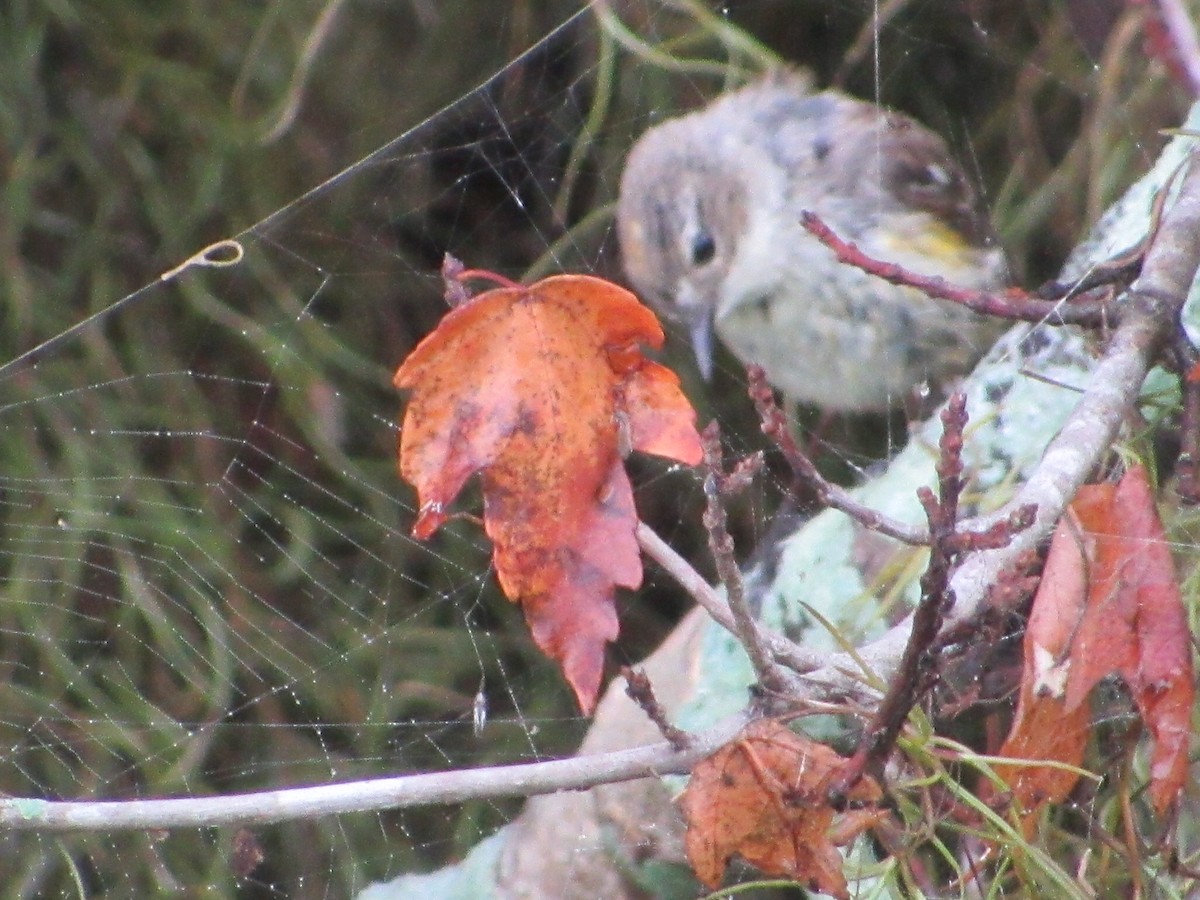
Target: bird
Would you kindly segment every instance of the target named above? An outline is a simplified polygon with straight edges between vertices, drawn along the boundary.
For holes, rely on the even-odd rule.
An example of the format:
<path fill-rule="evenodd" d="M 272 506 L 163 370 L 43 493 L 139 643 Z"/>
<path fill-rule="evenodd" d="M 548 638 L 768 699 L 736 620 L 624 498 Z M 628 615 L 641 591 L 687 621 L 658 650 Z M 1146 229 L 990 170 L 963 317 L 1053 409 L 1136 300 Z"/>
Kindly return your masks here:
<path fill-rule="evenodd" d="M 810 211 L 868 255 L 969 288 L 992 290 L 1008 284 L 1008 266 L 974 188 L 942 138 L 910 117 L 835 90 L 813 92 L 799 73 L 777 72 L 718 98 L 705 108 L 655 125 L 643 134 L 629 151 L 619 185 L 616 226 L 623 268 L 636 293 L 660 313 L 687 328 L 701 373 L 712 375 L 714 333 L 742 363 L 762 366 L 769 383 L 793 402 L 841 413 L 883 412 L 966 373 L 998 337 L 1001 323 L 905 286 L 896 286 L 843 263 L 802 226 L 802 213 Z"/>

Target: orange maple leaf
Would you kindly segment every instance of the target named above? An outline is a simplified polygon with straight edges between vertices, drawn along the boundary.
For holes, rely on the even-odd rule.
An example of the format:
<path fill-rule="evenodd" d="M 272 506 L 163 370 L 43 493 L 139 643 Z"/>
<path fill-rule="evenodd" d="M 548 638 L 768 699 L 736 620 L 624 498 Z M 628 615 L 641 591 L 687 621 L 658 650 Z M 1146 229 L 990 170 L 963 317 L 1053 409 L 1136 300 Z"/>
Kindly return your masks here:
<path fill-rule="evenodd" d="M 1054 537 L 1025 638 L 1026 658 L 1021 697 L 1013 727 L 1000 752 L 1004 756 L 1060 761 L 1080 765 L 1091 719 L 1086 701 L 1094 685 L 1112 673 L 1121 674 L 1154 738 L 1149 796 L 1159 813 L 1164 813 L 1181 791 L 1187 775 L 1191 709 L 1194 691 L 1190 632 L 1171 556 L 1144 468 L 1132 465 L 1118 484 L 1089 485 L 1081 488 Z M 1044 802 L 1061 800 L 1072 789 L 1077 776 L 1061 769 L 997 766 L 997 772 L 1007 779 L 1029 816 Z"/>
<path fill-rule="evenodd" d="M 401 427 L 400 474 L 417 488 L 421 508 L 412 533 L 426 539 L 447 519 L 447 508 L 471 474 L 482 472 L 485 530 L 493 542 L 495 567 L 504 593 L 521 605 L 537 645 L 560 665 L 584 712 L 593 709 L 601 681 L 605 645 L 619 633 L 613 597 L 615 587 L 637 588 L 642 580 L 632 489 L 622 463 L 621 448 L 634 449 L 696 465 L 703 456 L 693 413 L 673 373 L 643 356 L 637 345 L 662 346 L 663 333 L 657 318 L 628 291 L 596 277 L 563 274 L 533 284 L 492 289 L 451 310 L 407 358 L 395 376 L 396 387 L 414 390 Z"/>
<path fill-rule="evenodd" d="M 834 750 L 796 733 L 773 720 L 761 720 L 748 725 L 740 736 L 697 765 L 680 800 L 687 821 L 686 852 L 697 877 L 712 889 L 720 884 L 729 861 L 736 855 L 767 874 L 792 878 L 815 890 L 840 898 L 848 896 L 848 885 L 842 870 L 843 860 L 837 849 L 876 823 L 885 815 L 877 806 L 883 795 L 875 780 L 866 775 L 850 792 L 850 803 L 869 806 L 837 813 L 828 802 L 828 781 L 846 762 Z"/>

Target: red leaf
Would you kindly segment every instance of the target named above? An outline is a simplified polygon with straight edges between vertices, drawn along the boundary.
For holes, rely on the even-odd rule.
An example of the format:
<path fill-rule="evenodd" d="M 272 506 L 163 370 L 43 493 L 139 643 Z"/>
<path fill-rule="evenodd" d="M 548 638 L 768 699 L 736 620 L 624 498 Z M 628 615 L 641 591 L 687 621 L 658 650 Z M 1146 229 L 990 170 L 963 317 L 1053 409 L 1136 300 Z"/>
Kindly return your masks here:
<path fill-rule="evenodd" d="M 1144 468 L 1132 467 L 1117 487 L 1115 502 L 1116 519 L 1123 524 L 1127 550 L 1133 565 L 1127 569 L 1131 579 L 1126 588 L 1136 593 L 1136 616 L 1133 631 L 1138 653 L 1135 664 L 1121 673 L 1132 688 L 1141 714 L 1154 738 L 1150 791 L 1152 802 L 1162 815 L 1182 790 L 1187 776 L 1191 708 L 1195 697 L 1190 632 L 1172 557 Z"/>
<path fill-rule="evenodd" d="M 599 689 L 605 644 L 618 635 L 613 593 L 616 587 L 638 588 L 642 575 L 632 491 L 618 452 L 624 427 L 633 448 L 695 464 L 702 456 L 692 412 L 673 373 L 644 358 L 636 345 L 662 346 L 663 334 L 657 319 L 632 294 L 599 278 L 560 275 L 529 286 L 491 290 L 448 312 L 437 329 L 414 350 L 396 374 L 395 385 L 413 390 L 403 422 L 400 443 L 400 473 L 418 489 L 420 511 L 412 533 L 427 539 L 447 518 L 447 508 L 471 474 L 482 472 L 485 529 L 493 542 L 498 579 L 507 596 L 521 604 L 538 646 L 560 664 L 584 711 L 591 711 Z"/>
<path fill-rule="evenodd" d="M 1119 483 L 1082 487 L 1055 535 L 1026 636 L 1026 662 L 1018 713 L 1001 755 L 1051 759 L 1079 764 L 1088 720 L 1087 696 L 1099 681 L 1113 673 L 1123 676 L 1154 739 L 1150 794 L 1158 813 L 1164 813 L 1183 787 L 1187 773 L 1190 715 L 1194 691 L 1190 636 L 1173 563 L 1144 468 L 1132 465 Z M 1075 779 L 1037 773 L 1050 770 L 1018 769 L 1004 772 L 1027 809 L 1066 795 Z M 1048 691 L 1046 673 L 1058 676 Z"/>
<path fill-rule="evenodd" d="M 1086 565 L 1089 577 L 1087 601 L 1071 651 L 1072 670 L 1067 693 L 1067 705 L 1072 708 L 1084 705 L 1094 685 L 1111 673 L 1127 670 L 1135 664 L 1137 648 L 1133 635 L 1133 626 L 1136 616 L 1136 593 L 1122 588 L 1131 558 L 1115 515 L 1116 484 L 1106 483 L 1082 487 L 1072 504 L 1087 551 Z"/>
<path fill-rule="evenodd" d="M 1084 609 L 1086 597 L 1087 539 L 1072 508 L 1068 510 L 1055 532 L 1024 637 L 1024 666 L 1017 708 L 1009 735 L 998 752 L 1001 756 L 1018 759 L 1050 760 L 1080 766 L 1088 736 L 1089 716 L 1086 706 L 1078 706 L 1068 711 L 1065 697 L 1067 680 L 1072 662 L 1069 656 L 1073 637 Z M 1069 794 L 1079 776 L 1062 768 L 997 764 L 994 771 L 1008 784 L 1015 802 L 1024 813 L 1023 823 L 1028 830 L 1038 809 L 1046 802 L 1059 802 Z"/>
<path fill-rule="evenodd" d="M 1143 718 L 1154 737 L 1150 793 L 1156 809 L 1162 813 L 1182 788 L 1186 775 L 1193 685 L 1190 635 L 1171 555 L 1144 468 L 1132 465 L 1115 489 L 1107 491 L 1088 507 L 1085 526 L 1095 538 L 1091 591 L 1072 657 L 1076 662 L 1068 690 L 1068 705 L 1082 704 L 1096 683 L 1111 673 L 1119 673 L 1129 686 Z"/>

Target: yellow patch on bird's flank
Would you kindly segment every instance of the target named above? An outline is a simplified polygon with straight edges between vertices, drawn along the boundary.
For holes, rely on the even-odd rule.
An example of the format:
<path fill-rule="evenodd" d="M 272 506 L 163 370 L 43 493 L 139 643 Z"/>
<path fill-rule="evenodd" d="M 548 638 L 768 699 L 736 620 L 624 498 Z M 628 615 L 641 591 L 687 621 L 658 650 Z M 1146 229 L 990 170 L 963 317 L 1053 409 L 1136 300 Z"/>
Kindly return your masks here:
<path fill-rule="evenodd" d="M 956 230 L 945 223 L 926 218 L 917 228 L 895 230 L 883 236 L 880 242 L 899 258 L 911 256 L 925 257 L 943 267 L 972 266 L 973 254 L 978 251 Z"/>

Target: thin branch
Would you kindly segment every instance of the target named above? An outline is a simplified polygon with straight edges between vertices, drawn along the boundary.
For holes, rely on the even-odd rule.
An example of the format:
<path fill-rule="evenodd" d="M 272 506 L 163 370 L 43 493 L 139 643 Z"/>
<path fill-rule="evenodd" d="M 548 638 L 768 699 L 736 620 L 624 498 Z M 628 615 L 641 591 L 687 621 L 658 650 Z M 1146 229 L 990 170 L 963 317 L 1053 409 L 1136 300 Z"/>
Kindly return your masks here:
<path fill-rule="evenodd" d="M 726 489 L 719 429 L 715 420 L 705 428 L 702 434 L 706 472 L 704 483 L 706 506 L 702 521 L 707 531 L 710 550 L 715 562 L 719 578 L 726 591 L 727 601 L 733 616 L 737 636 L 749 657 L 759 683 L 765 685 L 772 684 L 774 664 L 771 656 L 759 632 L 758 624 L 747 602 L 740 568 L 734 555 L 734 545 L 727 527 L 727 517 L 724 505 Z"/>
<path fill-rule="evenodd" d="M 870 507 L 860 503 L 847 491 L 824 478 L 811 460 L 797 444 L 760 366 L 748 366 L 747 371 L 750 395 L 758 411 L 763 432 L 773 440 L 792 470 L 794 478 L 812 492 L 819 505 L 843 512 L 865 529 L 876 532 L 913 546 L 929 546 L 931 540 L 929 531 L 889 517 Z M 1011 510 L 1007 518 L 978 525 L 975 519 L 966 520 L 956 532 L 957 549 L 961 552 L 996 548 L 1006 545 L 1014 533 L 1029 527 L 1034 520 L 1035 508 L 1030 505 Z"/>
<path fill-rule="evenodd" d="M 938 464 L 939 488 L 937 498 L 927 486 L 918 491 L 928 521 L 931 538 L 929 563 L 920 581 L 921 596 L 912 618 L 913 624 L 897 672 L 870 725 L 865 731 L 854 754 L 843 766 L 829 786 L 830 801 L 836 807 L 842 807 L 850 793 L 867 771 L 882 779 L 882 768 L 912 708 L 932 686 L 936 672 L 934 650 L 945 612 L 953 606 L 954 597 L 949 578 L 961 552 L 956 545 L 959 503 L 964 483 L 962 458 L 963 434 L 967 423 L 966 396 L 960 392 L 950 397 L 941 416 L 943 426 Z"/>
<path fill-rule="evenodd" d="M 744 726 L 748 717 L 739 714 L 690 737 L 690 748 L 678 752 L 665 743 L 545 762 L 430 773 L 270 791 L 199 798 L 104 801 L 50 801 L 33 798 L 0 798 L 0 828 L 42 832 L 140 830 L 270 823 L 350 813 L 449 804 L 490 797 L 520 797 L 591 788 L 602 784 L 688 772 L 695 764 L 735 737 Z"/>
<path fill-rule="evenodd" d="M 801 215 L 801 223 L 807 230 L 836 254 L 840 262 L 857 267 L 892 284 L 913 287 L 930 297 L 956 303 L 978 313 L 1011 320 L 1060 325 L 1069 324 L 1097 327 L 1108 324 L 1113 307 L 1107 300 L 1088 297 L 1075 297 L 1069 301 L 1049 300 L 1037 297 L 1017 288 L 994 292 L 958 287 L 939 276 L 927 276 L 912 272 L 899 265 L 870 257 L 854 244 L 843 240 L 814 213 L 805 210 Z"/>
<path fill-rule="evenodd" d="M 689 734 L 672 724 L 665 710 L 656 697 L 651 680 L 644 672 L 635 670 L 630 667 L 622 667 L 620 675 L 626 682 L 626 693 L 656 726 L 662 736 L 675 751 L 683 751 L 690 746 L 691 740 Z"/>
<path fill-rule="evenodd" d="M 678 583 L 712 618 L 717 624 L 736 637 L 737 631 L 732 612 L 724 598 L 703 576 L 647 525 L 639 522 L 636 535 L 640 548 Z M 796 672 L 802 673 L 821 668 L 828 655 L 803 648 L 769 629 L 760 626 L 759 631 L 772 657 L 779 663 Z"/>
<path fill-rule="evenodd" d="M 813 492 L 818 504 L 841 511 L 869 530 L 878 532 L 910 545 L 925 546 L 929 545 L 929 533 L 925 530 L 888 517 L 854 499 L 849 492 L 825 479 L 811 460 L 799 447 L 766 379 L 764 369 L 753 365 L 747 368 L 749 392 L 758 412 L 763 433 L 773 441 L 792 470 L 795 479 Z"/>

